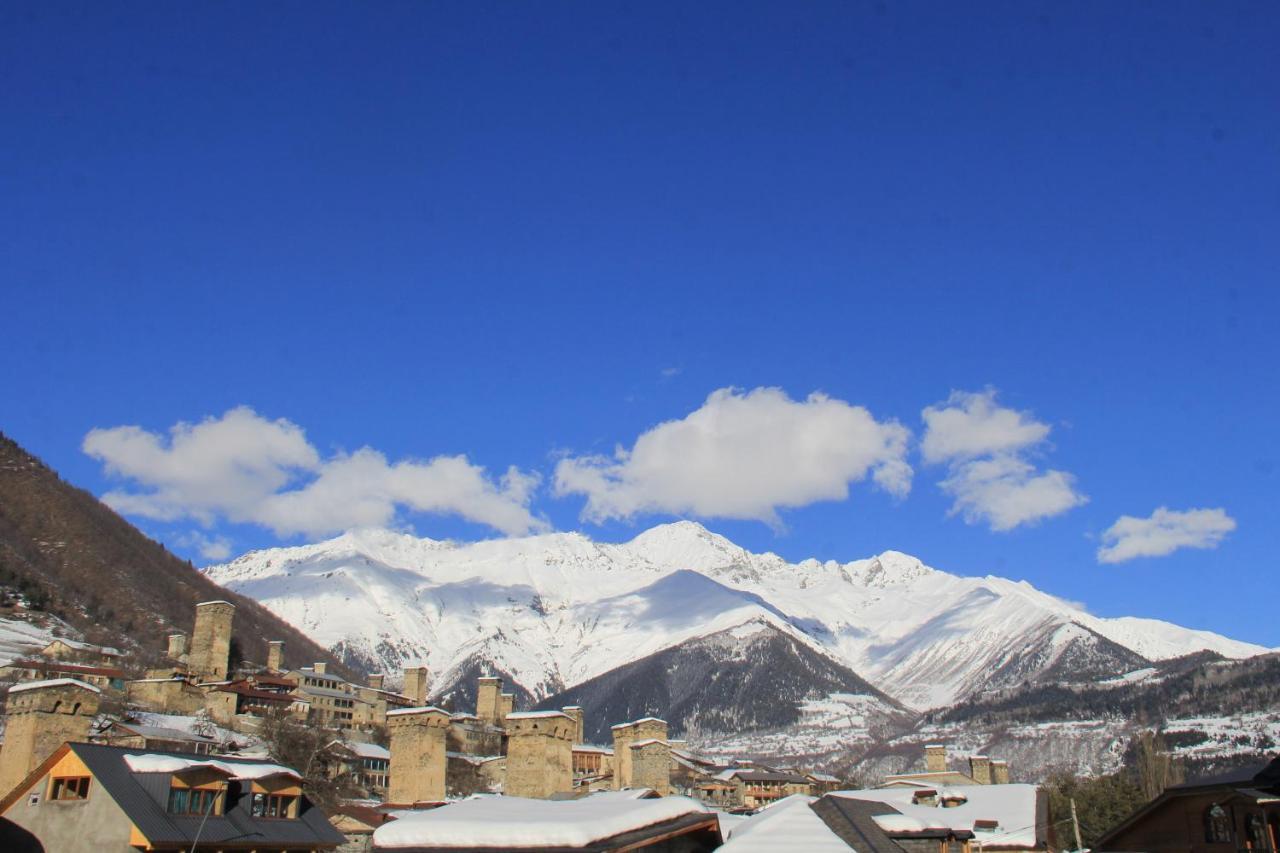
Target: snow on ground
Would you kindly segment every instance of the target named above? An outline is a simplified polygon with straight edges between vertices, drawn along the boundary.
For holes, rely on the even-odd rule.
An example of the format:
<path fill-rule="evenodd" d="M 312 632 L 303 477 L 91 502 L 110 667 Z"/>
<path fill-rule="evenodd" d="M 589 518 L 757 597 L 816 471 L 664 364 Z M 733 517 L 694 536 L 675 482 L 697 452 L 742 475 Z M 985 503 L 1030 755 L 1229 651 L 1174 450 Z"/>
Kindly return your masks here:
<path fill-rule="evenodd" d="M 54 638 L 53 629 L 38 626 L 23 620 L 0 616 L 0 666 L 9 664 L 16 659 L 28 656 L 46 647 Z"/>
<path fill-rule="evenodd" d="M 551 801 L 509 797 L 485 797 L 465 800 L 425 812 L 404 813 L 398 820 L 379 827 L 374 834 L 375 845 L 381 850 L 408 847 L 437 847 L 467 849 L 479 847 L 575 847 L 693 813 L 710 813 L 707 808 L 692 799 L 676 796 L 645 800 L 620 795 L 628 792 L 606 792 L 577 800 Z"/>

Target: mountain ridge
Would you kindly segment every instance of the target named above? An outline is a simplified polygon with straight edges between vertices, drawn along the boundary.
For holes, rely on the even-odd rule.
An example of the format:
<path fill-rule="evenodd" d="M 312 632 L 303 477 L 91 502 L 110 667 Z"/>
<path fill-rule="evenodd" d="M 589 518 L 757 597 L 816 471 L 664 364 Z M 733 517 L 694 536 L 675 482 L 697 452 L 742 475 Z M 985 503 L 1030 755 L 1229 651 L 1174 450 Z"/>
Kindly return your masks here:
<path fill-rule="evenodd" d="M 1235 659 L 1263 653 L 1268 649 L 1157 620 L 1097 617 L 1026 582 L 995 577 L 969 578 L 948 574 L 898 550 L 846 563 L 811 560 L 790 563 L 774 553 L 754 554 L 692 521 L 650 527 L 625 543 L 597 543 L 581 533 L 558 533 L 466 543 L 426 539 L 384 530 L 356 530 L 317 544 L 260 550 L 205 570 L 217 581 L 253 597 L 330 648 L 340 646 L 354 664 L 390 670 L 421 657 L 442 677 L 435 686 L 442 693 L 455 688 L 448 676 L 463 661 L 488 661 L 540 700 L 637 659 L 758 618 L 837 661 L 909 707 L 920 710 L 951 705 L 983 689 L 993 671 L 1034 681 L 1041 669 L 1014 671 L 1007 666 L 1039 643 L 1044 673 L 1069 680 L 1075 670 L 1093 677 L 1120 676 L 1123 668 L 1207 650 Z"/>

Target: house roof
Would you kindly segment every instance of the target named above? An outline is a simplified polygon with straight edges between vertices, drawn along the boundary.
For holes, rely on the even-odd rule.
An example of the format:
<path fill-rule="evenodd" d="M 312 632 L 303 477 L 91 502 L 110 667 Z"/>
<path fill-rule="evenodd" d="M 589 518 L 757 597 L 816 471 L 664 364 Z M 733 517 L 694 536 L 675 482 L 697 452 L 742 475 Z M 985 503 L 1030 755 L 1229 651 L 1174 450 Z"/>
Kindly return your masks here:
<path fill-rule="evenodd" d="M 124 675 L 122 670 L 112 667 L 102 667 L 43 659 L 22 659 L 11 662 L 9 666 L 20 668 L 38 670 L 48 672 L 59 672 L 72 674 L 104 676 L 110 678 L 123 679 Z"/>
<path fill-rule="evenodd" d="M 606 850 L 697 832 L 713 834 L 716 844 L 721 839 L 716 815 L 692 799 L 677 796 L 654 799 L 636 799 L 613 791 L 571 800 L 536 800 L 514 797 L 479 797 L 447 805 L 431 811 L 403 814 L 398 820 L 378 828 L 374 835 L 375 849 L 405 851 L 440 851 L 453 850 L 488 851 L 537 849 L 541 851 Z"/>
<path fill-rule="evenodd" d="M 169 727 L 147 725 L 129 722 L 115 722 L 111 724 L 111 729 L 124 731 L 150 739 L 154 739 L 213 744 L 217 743 L 216 739 L 191 732 Z"/>
<path fill-rule="evenodd" d="M 803 850 L 807 853 L 847 853 L 851 846 L 837 835 L 811 806 L 816 801 L 812 796 L 794 795 L 780 800 L 766 809 L 735 825 L 730 831 L 727 843 L 717 853 L 773 853 L 780 850 Z M 869 849 L 858 853 L 881 853 Z"/>
<path fill-rule="evenodd" d="M 942 800 L 955 793 L 965 798 L 964 804 L 948 808 L 912 802 L 917 792 L 910 788 L 887 788 L 838 791 L 827 796 L 889 805 L 898 815 L 886 812 L 879 825 L 890 835 L 907 837 L 936 834 L 937 829 L 960 837 L 973 832 L 977 821 L 997 820 L 997 829 L 983 833 L 983 850 L 1010 848 L 1034 848 L 1042 845 L 1042 838 L 1037 828 L 1044 824 L 1042 799 L 1036 786 L 1024 784 L 962 786 L 939 793 Z"/>
<path fill-rule="evenodd" d="M 851 848 L 863 853 L 903 853 L 903 848 L 895 842 L 877 820 L 878 816 L 897 815 L 897 810 L 887 804 L 840 797 L 825 796 L 810 806 L 831 831 Z"/>
<path fill-rule="evenodd" d="M 1148 814 L 1161 807 L 1172 798 L 1191 795 L 1214 789 L 1223 790 L 1233 796 L 1242 796 L 1257 802 L 1260 795 L 1270 797 L 1280 792 L 1280 756 L 1265 764 L 1251 765 L 1236 770 L 1201 778 L 1167 788 L 1155 799 L 1137 809 L 1098 840 L 1096 847 L 1102 847 L 1128 829 Z M 1271 791 L 1257 790 L 1270 787 Z"/>
<path fill-rule="evenodd" d="M 9 694 L 48 687 L 65 686 L 76 686 L 98 694 L 102 692 L 99 687 L 76 679 L 68 678 L 53 679 L 20 683 L 9 688 Z"/>
<path fill-rule="evenodd" d="M 189 754 L 71 742 L 58 750 L 0 803 L 2 813 L 51 768 L 54 760 L 69 750 L 82 760 L 95 779 L 124 812 L 127 817 L 153 845 L 190 846 L 199 830 L 201 842 L 232 844 L 247 838 L 256 846 L 292 846 L 332 849 L 346 840 L 304 796 L 297 819 L 264 819 L 251 816 L 251 800 L 243 783 L 231 781 L 226 813 L 207 817 L 170 815 L 166 808 L 171 775 L 179 769 L 210 765 L 227 773 L 231 779 L 269 775 L 279 767 L 268 762 L 227 757 L 200 759 Z"/>

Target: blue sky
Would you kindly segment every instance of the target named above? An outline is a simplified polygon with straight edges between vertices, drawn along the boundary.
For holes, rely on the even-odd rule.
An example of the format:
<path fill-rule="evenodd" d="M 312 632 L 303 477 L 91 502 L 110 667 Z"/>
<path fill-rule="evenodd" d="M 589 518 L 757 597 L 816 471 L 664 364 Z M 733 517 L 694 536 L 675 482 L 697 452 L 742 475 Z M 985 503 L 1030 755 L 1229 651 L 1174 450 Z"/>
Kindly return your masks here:
<path fill-rule="evenodd" d="M 354 503 L 428 536 L 484 537 L 534 524 L 619 541 L 660 520 L 693 516 L 750 549 L 845 560 L 895 548 L 954 572 L 1022 578 L 1104 615 L 1149 615 L 1280 646 L 1273 610 L 1279 481 L 1276 446 L 1280 239 L 1280 9 L 1269 3 L 992 4 L 962 13 L 950 4 L 270 4 L 47 4 L 0 9 L 0 288 L 0 427 L 75 483 L 115 499 L 141 527 L 186 556 L 316 538 Z M 1195 546 L 1103 564 L 1100 535 L 1126 515 L 1147 540 L 1161 506 Z M 969 422 L 980 438 L 966 450 L 927 452 L 926 406 Z M 982 486 L 1052 487 L 1041 512 L 992 513 Z M 170 453 L 169 429 L 214 417 L 219 425 L 190 459 Z M 697 453 L 699 429 L 759 425 L 734 452 Z M 322 508 L 279 496 L 326 478 L 331 493 Z M 611 454 L 663 423 L 692 418 L 636 447 L 629 466 Z M 910 466 L 909 489 L 875 480 L 894 465 Z"/>

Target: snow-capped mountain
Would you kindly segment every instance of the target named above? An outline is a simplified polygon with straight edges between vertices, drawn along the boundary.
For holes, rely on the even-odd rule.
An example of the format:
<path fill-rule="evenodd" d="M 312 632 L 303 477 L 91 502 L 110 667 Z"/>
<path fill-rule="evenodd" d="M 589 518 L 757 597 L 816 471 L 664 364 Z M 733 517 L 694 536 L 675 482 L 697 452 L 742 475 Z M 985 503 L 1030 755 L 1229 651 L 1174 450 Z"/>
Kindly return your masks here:
<path fill-rule="evenodd" d="M 923 709 L 950 705 L 981 691 L 1048 677 L 1064 681 L 1112 678 L 1159 661 L 1206 649 L 1236 659 L 1263 653 L 1262 647 L 1150 619 L 1102 619 L 1020 581 L 953 576 L 896 551 L 843 564 L 808 560 L 792 565 L 773 553 L 753 554 L 691 521 L 657 526 L 622 544 L 597 543 L 576 532 L 470 543 L 441 542 L 380 530 L 357 531 L 314 545 L 258 551 L 206 570 L 213 580 L 254 599 L 322 644 L 369 668 L 396 672 L 405 661 L 422 660 L 438 675 L 433 690 L 445 692 L 480 662 L 506 674 L 536 701 L 655 653 L 750 623 L 764 624 L 846 667 L 908 707 Z"/>

